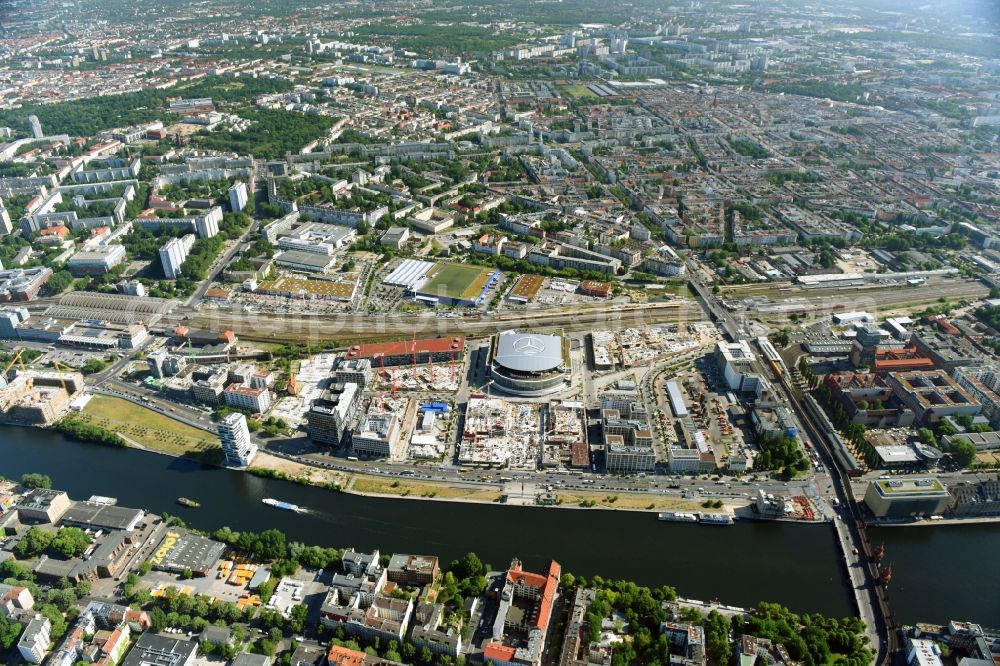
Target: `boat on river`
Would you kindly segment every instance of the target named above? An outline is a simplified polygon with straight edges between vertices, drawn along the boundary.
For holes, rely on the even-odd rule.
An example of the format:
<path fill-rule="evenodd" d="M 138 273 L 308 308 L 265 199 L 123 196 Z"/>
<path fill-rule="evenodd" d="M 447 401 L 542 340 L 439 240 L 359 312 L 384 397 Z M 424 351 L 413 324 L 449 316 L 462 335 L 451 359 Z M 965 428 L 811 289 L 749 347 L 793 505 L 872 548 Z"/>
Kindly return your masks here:
<path fill-rule="evenodd" d="M 295 512 L 300 512 L 303 510 L 298 505 L 291 503 L 270 498 L 261 499 L 263 504 L 284 510 L 287 510 Z"/>

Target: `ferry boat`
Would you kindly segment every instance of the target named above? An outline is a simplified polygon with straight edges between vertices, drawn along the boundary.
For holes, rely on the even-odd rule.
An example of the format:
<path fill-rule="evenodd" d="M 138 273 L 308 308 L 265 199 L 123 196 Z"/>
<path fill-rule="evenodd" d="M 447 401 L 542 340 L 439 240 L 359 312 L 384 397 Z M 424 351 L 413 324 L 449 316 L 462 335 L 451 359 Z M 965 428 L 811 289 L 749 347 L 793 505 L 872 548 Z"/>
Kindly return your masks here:
<path fill-rule="evenodd" d="M 177 500 L 178 503 L 186 507 L 193 508 L 197 508 L 201 506 L 199 502 L 185 497 L 179 497 Z"/>
<path fill-rule="evenodd" d="M 730 514 L 720 513 L 709 513 L 703 512 L 698 514 L 698 519 L 700 523 L 714 525 L 734 525 L 734 520 Z"/>
<path fill-rule="evenodd" d="M 270 498 L 261 499 L 263 504 L 280 509 L 296 512 L 300 512 L 301 508 L 295 504 Z"/>
<path fill-rule="evenodd" d="M 658 520 L 662 521 L 694 523 L 698 522 L 698 516 L 693 513 L 681 512 L 678 511 L 674 512 L 662 512 L 658 514 Z"/>

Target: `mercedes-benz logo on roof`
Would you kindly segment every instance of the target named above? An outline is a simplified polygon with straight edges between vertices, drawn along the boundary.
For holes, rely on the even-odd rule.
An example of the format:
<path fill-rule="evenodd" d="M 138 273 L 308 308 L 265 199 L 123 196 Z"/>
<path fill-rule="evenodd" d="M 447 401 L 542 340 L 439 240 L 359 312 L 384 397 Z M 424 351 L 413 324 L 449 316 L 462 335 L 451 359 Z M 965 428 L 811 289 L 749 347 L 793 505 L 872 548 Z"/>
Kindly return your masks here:
<path fill-rule="evenodd" d="M 538 354 L 544 352 L 544 346 L 536 338 L 525 336 L 513 342 L 512 348 L 519 353 L 529 355 Z"/>

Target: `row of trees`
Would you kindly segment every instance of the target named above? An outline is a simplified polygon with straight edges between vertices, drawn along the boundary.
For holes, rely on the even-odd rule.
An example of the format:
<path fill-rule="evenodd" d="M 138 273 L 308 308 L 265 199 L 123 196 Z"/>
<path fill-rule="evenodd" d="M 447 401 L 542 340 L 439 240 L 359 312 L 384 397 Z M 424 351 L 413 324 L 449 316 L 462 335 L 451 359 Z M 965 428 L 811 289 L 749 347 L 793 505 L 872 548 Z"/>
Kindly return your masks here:
<path fill-rule="evenodd" d="M 807 357 L 805 355 L 799 359 L 798 368 L 806 383 L 810 389 L 815 389 L 820 385 L 821 379 L 813 369 L 809 363 Z"/>
<path fill-rule="evenodd" d="M 117 433 L 89 423 L 77 416 L 68 415 L 55 424 L 55 429 L 64 434 L 78 441 L 94 443 L 123 448 L 127 446 L 125 439 Z"/>
<path fill-rule="evenodd" d="M 208 277 L 208 271 L 224 247 L 225 241 L 238 238 L 252 222 L 251 218 L 244 213 L 225 213 L 219 227 L 219 234 L 209 238 L 201 238 L 197 239 L 181 267 L 181 275 L 177 281 L 178 288 L 189 293 L 195 288 L 197 284 Z"/>
<path fill-rule="evenodd" d="M 862 456 L 869 467 L 874 468 L 879 464 L 879 457 L 873 445 L 865 438 L 866 427 L 862 424 L 852 422 L 852 418 L 841 402 L 834 397 L 830 388 L 825 384 L 819 384 L 814 392 L 818 402 L 826 407 L 832 424 L 841 434 Z"/>

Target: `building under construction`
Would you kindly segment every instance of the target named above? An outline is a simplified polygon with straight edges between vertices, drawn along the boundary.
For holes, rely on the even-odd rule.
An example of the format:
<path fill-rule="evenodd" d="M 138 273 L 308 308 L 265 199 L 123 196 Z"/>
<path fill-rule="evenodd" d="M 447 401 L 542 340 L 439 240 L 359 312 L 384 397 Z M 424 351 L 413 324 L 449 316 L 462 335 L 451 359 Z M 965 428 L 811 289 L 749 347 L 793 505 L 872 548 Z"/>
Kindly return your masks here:
<path fill-rule="evenodd" d="M 8 381 L 4 380 L 0 389 L 0 418 L 3 422 L 30 425 L 48 425 L 58 420 L 67 411 L 71 398 L 81 391 L 84 385 L 83 376 L 79 373 L 35 372 L 21 372 Z"/>
<path fill-rule="evenodd" d="M 545 422 L 545 438 L 543 443 L 542 462 L 543 467 L 555 467 L 588 468 L 591 463 L 587 438 L 586 417 L 582 405 L 575 403 L 553 403 L 548 406 Z"/>
<path fill-rule="evenodd" d="M 445 338 L 417 339 L 399 342 L 355 345 L 350 347 L 345 355 L 345 360 L 362 359 L 370 359 L 373 369 L 377 370 L 382 367 L 405 365 L 420 365 L 430 363 L 446 363 L 461 359 L 465 349 L 465 337 Z"/>
<path fill-rule="evenodd" d="M 340 445 L 345 433 L 349 431 L 358 409 L 363 388 L 354 382 L 345 384 L 333 384 L 317 399 L 313 403 L 307 413 L 307 432 L 314 442 L 331 445 L 335 447 Z"/>

